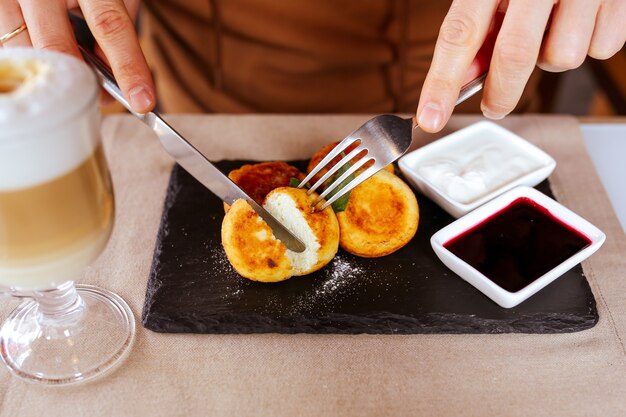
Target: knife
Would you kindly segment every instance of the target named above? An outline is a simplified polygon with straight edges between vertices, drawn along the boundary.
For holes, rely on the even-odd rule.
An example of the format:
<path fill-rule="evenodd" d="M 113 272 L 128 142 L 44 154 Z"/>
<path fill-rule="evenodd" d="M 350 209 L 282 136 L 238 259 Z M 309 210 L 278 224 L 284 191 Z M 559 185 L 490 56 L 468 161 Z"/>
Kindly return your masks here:
<path fill-rule="evenodd" d="M 131 113 L 145 123 L 155 132 L 166 151 L 173 157 L 175 161 L 204 186 L 229 205 L 238 199 L 244 199 L 268 225 L 276 238 L 280 240 L 290 251 L 303 252 L 306 246 L 272 215 L 250 197 L 237 185 L 212 164 L 208 159 L 166 122 L 155 112 L 149 112 L 144 114 L 133 111 L 130 105 L 123 95 L 109 67 L 105 63 L 86 48 L 79 44 L 79 48 L 85 59 L 94 69 L 100 80 L 102 87 Z"/>

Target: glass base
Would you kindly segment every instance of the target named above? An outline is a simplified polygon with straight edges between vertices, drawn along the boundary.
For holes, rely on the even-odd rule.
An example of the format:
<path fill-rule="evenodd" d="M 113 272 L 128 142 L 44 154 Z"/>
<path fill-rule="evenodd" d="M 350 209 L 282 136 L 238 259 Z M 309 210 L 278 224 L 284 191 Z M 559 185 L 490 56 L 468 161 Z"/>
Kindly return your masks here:
<path fill-rule="evenodd" d="M 0 331 L 1 358 L 15 376 L 31 382 L 52 385 L 63 385 L 86 381 L 102 375 L 111 370 L 125 359 L 134 341 L 135 331 L 135 320 L 131 310 L 124 300 L 112 292 L 97 287 L 86 285 L 76 285 L 76 290 L 83 304 L 82 310 L 75 318 L 63 321 L 59 324 L 41 319 L 38 302 L 31 300 L 23 302 L 10 316 Z"/>

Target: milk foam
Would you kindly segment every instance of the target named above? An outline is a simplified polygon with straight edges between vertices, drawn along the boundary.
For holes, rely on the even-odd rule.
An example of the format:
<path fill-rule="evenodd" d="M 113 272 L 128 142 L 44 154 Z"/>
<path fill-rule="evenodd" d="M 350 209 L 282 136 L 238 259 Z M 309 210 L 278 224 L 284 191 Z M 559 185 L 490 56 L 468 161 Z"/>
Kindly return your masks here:
<path fill-rule="evenodd" d="M 0 48 L 0 85 L 13 87 L 8 92 L 0 93 L 0 192 L 15 190 L 38 185 L 62 176 L 78 166 L 93 153 L 99 139 L 99 112 L 96 103 L 98 88 L 95 75 L 87 65 L 74 57 L 56 52 L 26 48 Z"/>

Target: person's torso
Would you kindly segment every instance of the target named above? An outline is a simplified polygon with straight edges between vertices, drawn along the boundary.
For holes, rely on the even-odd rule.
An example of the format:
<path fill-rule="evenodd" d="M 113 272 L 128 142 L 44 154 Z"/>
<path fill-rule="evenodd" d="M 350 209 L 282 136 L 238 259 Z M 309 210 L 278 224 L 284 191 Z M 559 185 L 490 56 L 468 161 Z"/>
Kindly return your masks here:
<path fill-rule="evenodd" d="M 199 111 L 242 112 L 357 112 L 414 111 L 420 89 L 429 66 L 439 26 L 449 6 L 449 1 L 407 0 L 319 0 L 313 2 L 309 0 L 146 0 L 144 10 L 149 48 L 157 78 L 180 83 L 179 87 L 190 97 L 187 107 L 197 105 Z M 163 102 L 164 107 L 179 111 L 173 103 Z"/>

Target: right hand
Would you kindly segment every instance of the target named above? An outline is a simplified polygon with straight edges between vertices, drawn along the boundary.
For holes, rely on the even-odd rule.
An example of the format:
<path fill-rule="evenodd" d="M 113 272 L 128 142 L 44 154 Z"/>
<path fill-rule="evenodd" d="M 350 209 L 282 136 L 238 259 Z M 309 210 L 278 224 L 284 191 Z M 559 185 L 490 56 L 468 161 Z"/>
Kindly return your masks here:
<path fill-rule="evenodd" d="M 146 61 L 140 47 L 134 24 L 140 0 L 0 0 L 0 34 L 11 32 L 25 22 L 28 29 L 5 43 L 2 47 L 19 46 L 32 46 L 36 48 L 48 49 L 70 54 L 82 59 L 68 15 L 69 10 L 79 7 L 97 43 L 97 51 L 110 65 L 122 91 L 134 110 L 142 114 L 153 109 L 156 101 L 155 87 Z"/>
<path fill-rule="evenodd" d="M 560 72 L 580 66 L 588 55 L 597 59 L 606 59 L 617 53 L 623 46 L 626 39 L 626 0 L 454 0 L 440 30 L 431 65 L 423 86 L 417 112 L 417 118 L 421 129 L 430 132 L 439 132 L 449 119 L 462 86 L 487 68 L 489 72 L 485 81 L 481 107 L 483 114 L 490 119 L 501 119 L 515 108 L 532 73 L 535 66 L 551 72 Z M 477 60 L 491 33 L 493 46 L 484 50 L 488 55 L 482 57 L 482 65 Z"/>

